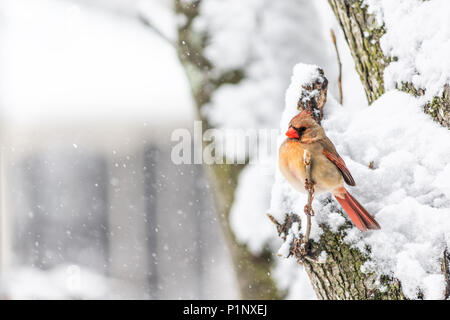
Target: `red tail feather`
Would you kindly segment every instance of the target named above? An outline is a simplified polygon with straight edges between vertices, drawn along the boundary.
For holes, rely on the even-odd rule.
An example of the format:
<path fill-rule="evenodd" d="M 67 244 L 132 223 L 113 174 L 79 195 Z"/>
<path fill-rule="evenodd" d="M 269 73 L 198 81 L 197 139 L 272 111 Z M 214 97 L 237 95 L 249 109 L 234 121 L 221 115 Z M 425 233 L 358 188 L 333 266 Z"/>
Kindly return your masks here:
<path fill-rule="evenodd" d="M 380 229 L 379 225 L 376 221 L 365 209 L 346 189 L 342 187 L 334 195 L 336 199 L 344 209 L 350 218 L 357 228 L 363 231 L 367 231 L 369 229 Z"/>

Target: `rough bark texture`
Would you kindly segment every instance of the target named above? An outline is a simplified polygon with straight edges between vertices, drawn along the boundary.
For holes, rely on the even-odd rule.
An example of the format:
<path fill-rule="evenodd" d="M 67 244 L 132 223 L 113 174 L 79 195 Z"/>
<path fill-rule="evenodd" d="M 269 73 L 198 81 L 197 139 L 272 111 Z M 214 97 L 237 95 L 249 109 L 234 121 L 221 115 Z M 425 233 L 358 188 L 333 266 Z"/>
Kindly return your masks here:
<path fill-rule="evenodd" d="M 368 14 L 366 8 L 362 6 L 362 1 L 352 0 L 329 0 L 329 3 L 342 29 L 350 49 L 355 62 L 355 66 L 365 90 L 369 103 L 371 103 L 384 93 L 383 72 L 385 67 L 389 61 L 383 54 L 379 41 L 384 32 L 384 28 L 376 26 L 376 22 L 374 18 Z"/>
<path fill-rule="evenodd" d="M 424 106 L 424 112 L 428 114 L 436 121 L 445 127 L 450 128 L 450 85 L 447 84 L 444 88 L 441 96 L 435 97 L 429 102 Z M 403 83 L 400 89 L 409 93 L 415 96 L 421 96 L 425 93 L 425 89 L 418 89 L 414 88 L 412 84 L 408 83 Z"/>
<path fill-rule="evenodd" d="M 338 232 L 334 233 L 325 225 L 320 225 L 323 233 L 319 241 L 310 241 L 309 246 L 310 253 L 309 259 L 305 259 L 301 250 L 302 239 L 295 238 L 291 246 L 290 254 L 295 257 L 304 267 L 311 281 L 313 288 L 319 299 L 346 300 L 373 300 L 377 299 L 386 300 L 403 300 L 405 297 L 402 292 L 400 282 L 388 276 L 381 276 L 378 283 L 374 273 L 366 273 L 361 270 L 361 266 L 368 260 L 368 257 L 355 248 L 351 248 L 348 244 L 343 241 L 347 229 L 351 227 L 350 223 L 346 223 Z M 283 224 L 278 224 L 278 232 L 282 236 L 287 233 L 293 222 L 301 223 L 299 217 L 294 214 L 288 214 Z M 318 258 L 321 252 L 326 252 L 327 257 L 325 262 L 320 262 Z"/>
<path fill-rule="evenodd" d="M 375 299 L 392 300 L 405 299 L 399 282 L 386 276 L 381 277 L 380 281 L 383 286 L 385 286 L 385 290 L 380 290 L 380 284 L 376 284 L 376 277 L 371 273 L 363 273 L 360 268 L 368 258 L 358 250 L 351 247 L 343 241 L 343 236 L 346 228 L 344 226 L 342 232 L 334 233 L 322 225 L 323 234 L 319 242 L 312 244 L 312 250 L 319 252 L 325 251 L 327 255 L 326 263 L 318 263 L 306 260 L 304 261 L 303 265 L 311 280 L 314 289 L 319 299 L 344 299 L 348 300 Z"/>
<path fill-rule="evenodd" d="M 434 97 L 434 99 L 424 107 L 424 111 L 429 114 L 438 122 L 445 127 L 450 128 L 450 85 L 447 84 L 444 89 L 442 96 L 438 97 Z"/>
<path fill-rule="evenodd" d="M 234 199 L 234 194 L 239 174 L 243 165 L 223 165 L 205 165 L 210 179 L 212 183 L 217 214 L 231 254 L 240 290 L 241 297 L 245 299 L 274 299 L 280 297 L 275 284 L 270 275 L 270 270 L 272 263 L 271 253 L 266 252 L 258 256 L 253 255 L 245 246 L 237 242 L 229 224 L 229 212 Z M 185 1 L 175 0 L 175 12 L 186 17 L 185 23 L 179 27 L 177 44 L 178 56 L 183 65 L 191 87 L 192 94 L 198 110 L 198 117 L 203 120 L 207 127 L 209 126 L 206 120 L 201 117 L 200 110 L 210 99 L 212 92 L 225 83 L 238 83 L 244 76 L 242 70 L 230 70 L 218 76 L 213 76 L 214 65 L 202 54 L 206 37 L 191 30 L 192 23 L 198 14 L 198 7 L 201 1 L 193 1 L 189 3 Z"/>
<path fill-rule="evenodd" d="M 311 281 L 313 288 L 319 299 L 344 300 L 403 300 L 405 297 L 402 292 L 400 282 L 388 276 L 381 276 L 378 283 L 374 274 L 362 272 L 361 267 L 368 259 L 368 257 L 355 248 L 351 248 L 348 244 L 343 241 L 347 229 L 352 225 L 348 223 L 340 228 L 339 232 L 334 233 L 325 225 L 320 225 L 323 233 L 319 241 L 310 241 L 309 246 L 310 253 L 308 259 L 304 258 L 301 248 L 302 239 L 295 238 L 291 246 L 290 254 L 295 257 L 304 267 Z M 299 217 L 295 214 L 287 214 L 284 224 L 278 224 L 275 220 L 279 234 L 285 239 L 284 235 L 288 233 L 288 231 L 294 222 L 300 223 Z M 325 262 L 320 262 L 318 258 L 321 252 L 326 252 L 327 257 Z"/>
<path fill-rule="evenodd" d="M 384 56 L 380 46 L 379 40 L 385 32 L 384 26 L 378 26 L 374 17 L 367 13 L 367 7 L 364 6 L 361 0 L 328 0 L 329 3 L 342 29 L 354 60 L 357 71 L 364 87 L 369 104 L 371 103 L 384 93 L 383 71 L 392 59 Z M 428 114 L 436 121 L 445 127 L 450 128 L 450 86 L 446 85 L 441 96 L 438 96 L 424 106 L 424 112 Z M 402 85 L 400 89 L 416 96 L 424 95 L 426 88 L 416 88 L 411 84 L 407 83 Z"/>

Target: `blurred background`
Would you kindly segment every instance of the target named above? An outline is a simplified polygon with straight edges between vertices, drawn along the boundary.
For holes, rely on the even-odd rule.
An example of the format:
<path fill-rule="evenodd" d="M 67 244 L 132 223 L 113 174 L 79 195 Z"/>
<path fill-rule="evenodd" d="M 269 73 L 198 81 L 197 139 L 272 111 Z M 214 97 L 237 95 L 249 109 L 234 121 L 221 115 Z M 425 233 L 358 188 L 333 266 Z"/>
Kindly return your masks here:
<path fill-rule="evenodd" d="M 345 99 L 343 105 L 351 109 L 366 105 L 366 98 L 343 34 L 326 0 L 0 0 L 0 176 L 0 299 L 316 299 L 309 280 L 294 259 L 282 259 L 276 255 L 281 243 L 274 226 L 267 217 L 275 171 L 276 147 L 253 165 L 226 165 L 174 164 L 170 157 L 174 144 L 170 136 L 176 128 L 194 132 L 194 120 L 203 120 L 203 128 L 246 130 L 278 130 L 286 92 L 294 65 L 300 62 L 319 65 L 329 80 L 328 100 L 338 96 L 336 49 L 340 52 Z M 237 154 L 230 148 L 224 157 L 252 159 L 252 153 Z M 336 32 L 336 48 L 330 39 L 330 28 Z M 268 145 L 263 137 L 258 143 Z"/>
<path fill-rule="evenodd" d="M 68 298 L 117 299 L 161 299 L 234 298 L 238 295 L 229 256 L 216 216 L 209 184 L 201 165 L 174 165 L 170 160 L 171 147 L 170 134 L 175 127 L 192 130 L 195 111 L 188 82 L 174 48 L 165 37 L 172 37 L 176 32 L 172 0 L 143 1 L 133 0 L 2 0 L 0 10 L 0 138 L 1 142 L 0 297 L 4 299 L 64 299 Z M 144 23 L 140 17 L 148 14 L 157 17 L 160 34 Z"/>

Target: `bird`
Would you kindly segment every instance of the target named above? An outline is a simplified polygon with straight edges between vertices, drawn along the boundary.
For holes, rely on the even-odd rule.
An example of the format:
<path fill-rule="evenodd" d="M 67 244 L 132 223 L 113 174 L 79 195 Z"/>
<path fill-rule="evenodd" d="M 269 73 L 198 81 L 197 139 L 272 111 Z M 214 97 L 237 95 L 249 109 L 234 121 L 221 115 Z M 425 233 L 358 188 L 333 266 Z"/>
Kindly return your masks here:
<path fill-rule="evenodd" d="M 287 137 L 281 145 L 279 149 L 278 165 L 282 174 L 293 188 L 302 193 L 308 192 L 308 182 L 306 178 L 306 166 L 304 161 L 305 151 L 309 152 L 311 167 L 311 177 L 315 194 L 319 194 L 329 192 L 333 194 L 335 198 L 347 214 L 353 223 L 359 230 L 364 231 L 380 229 L 380 226 L 374 218 L 349 192 L 344 186 L 344 182 L 351 186 L 355 186 L 355 181 L 344 161 L 337 151 L 331 140 L 327 137 L 323 128 L 314 120 L 312 112 L 304 110 L 290 120 L 287 132 L 285 133 Z"/>

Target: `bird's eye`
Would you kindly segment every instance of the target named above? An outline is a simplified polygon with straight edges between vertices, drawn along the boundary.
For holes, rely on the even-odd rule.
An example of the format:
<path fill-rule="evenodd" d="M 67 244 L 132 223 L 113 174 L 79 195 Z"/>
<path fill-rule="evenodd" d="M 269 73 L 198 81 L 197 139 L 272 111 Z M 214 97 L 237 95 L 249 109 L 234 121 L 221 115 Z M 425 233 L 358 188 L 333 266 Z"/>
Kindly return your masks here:
<path fill-rule="evenodd" d="M 296 129 L 299 135 L 301 136 L 304 132 L 306 129 L 306 127 L 300 127 Z"/>

